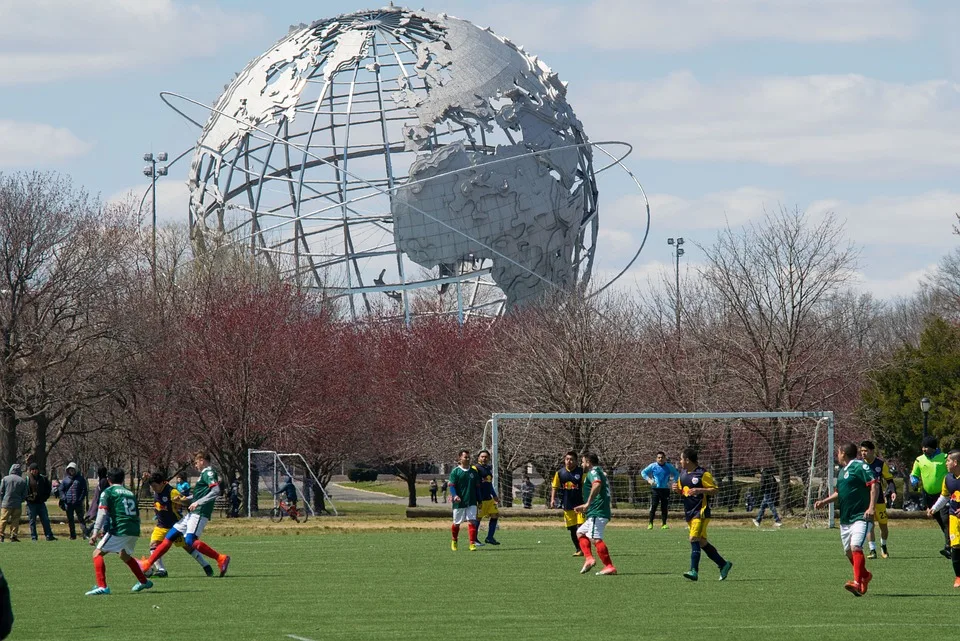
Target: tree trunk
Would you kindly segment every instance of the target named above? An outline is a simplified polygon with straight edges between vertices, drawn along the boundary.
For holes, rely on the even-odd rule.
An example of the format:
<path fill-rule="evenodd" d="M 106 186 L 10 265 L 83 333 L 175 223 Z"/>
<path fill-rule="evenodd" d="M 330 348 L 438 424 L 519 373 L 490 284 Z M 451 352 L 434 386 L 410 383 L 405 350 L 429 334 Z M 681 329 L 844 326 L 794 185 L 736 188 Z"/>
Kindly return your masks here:
<path fill-rule="evenodd" d="M 397 475 L 407 483 L 408 495 L 408 507 L 417 507 L 416 485 L 417 471 L 417 464 L 410 461 L 396 464 Z"/>
<path fill-rule="evenodd" d="M 0 411 L 0 469 L 4 475 L 13 463 L 17 461 L 17 420 L 14 410 L 10 408 L 2 408 Z"/>
<path fill-rule="evenodd" d="M 49 427 L 51 421 L 44 414 L 39 417 L 34 419 L 34 439 L 33 448 L 28 457 L 29 461 L 37 464 L 40 470 L 41 474 L 46 474 L 47 450 Z"/>

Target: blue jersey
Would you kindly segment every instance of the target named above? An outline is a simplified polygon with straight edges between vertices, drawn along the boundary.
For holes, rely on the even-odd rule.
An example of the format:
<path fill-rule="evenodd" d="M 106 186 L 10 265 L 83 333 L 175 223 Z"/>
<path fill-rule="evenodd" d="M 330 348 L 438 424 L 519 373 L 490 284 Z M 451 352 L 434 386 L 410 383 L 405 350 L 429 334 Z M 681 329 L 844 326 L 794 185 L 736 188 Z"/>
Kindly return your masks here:
<path fill-rule="evenodd" d="M 679 472 L 671 463 L 660 464 L 655 461 L 642 470 L 641 477 L 647 480 L 654 480 L 653 487 L 659 489 L 667 489 L 671 487 L 673 483 L 679 479 Z"/>
<path fill-rule="evenodd" d="M 493 483 L 492 470 L 492 466 L 483 465 L 478 463 L 473 466 L 477 472 L 480 479 L 478 491 L 480 501 L 490 500 L 497 497 Z"/>

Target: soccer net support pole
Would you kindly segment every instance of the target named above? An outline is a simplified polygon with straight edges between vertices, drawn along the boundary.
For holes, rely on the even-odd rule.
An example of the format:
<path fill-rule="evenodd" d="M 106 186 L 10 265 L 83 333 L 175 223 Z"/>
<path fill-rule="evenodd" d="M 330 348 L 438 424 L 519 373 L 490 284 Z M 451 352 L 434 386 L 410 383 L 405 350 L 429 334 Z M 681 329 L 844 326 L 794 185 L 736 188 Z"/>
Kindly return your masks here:
<path fill-rule="evenodd" d="M 712 420 L 799 418 L 809 418 L 827 422 L 827 495 L 832 494 L 834 486 L 834 468 L 833 461 L 835 420 L 833 411 L 784 411 L 780 412 L 654 413 L 493 413 L 489 421 L 491 440 L 491 453 L 493 461 L 493 486 L 499 488 L 499 421 L 504 420 L 571 419 L 654 419 L 677 420 Z M 828 527 L 835 528 L 835 505 L 830 503 L 828 513 Z M 483 438 L 486 439 L 486 425 Z M 817 448 L 813 448 L 814 455 Z"/>

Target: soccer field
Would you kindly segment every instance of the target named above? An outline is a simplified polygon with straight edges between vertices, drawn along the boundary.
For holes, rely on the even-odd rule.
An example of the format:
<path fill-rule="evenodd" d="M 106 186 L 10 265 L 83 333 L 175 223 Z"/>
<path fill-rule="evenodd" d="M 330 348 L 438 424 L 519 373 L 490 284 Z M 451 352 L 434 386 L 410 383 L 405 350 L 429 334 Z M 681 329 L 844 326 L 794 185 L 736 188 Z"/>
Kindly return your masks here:
<path fill-rule="evenodd" d="M 94 581 L 90 547 L 79 541 L 3 544 L 0 564 L 11 585 L 16 622 L 11 639 L 94 641 L 175 638 L 241 640 L 409 639 L 445 641 L 466 636 L 485 640 L 568 639 L 586 635 L 602 639 L 755 638 L 816 639 L 845 638 L 880 630 L 891 639 L 945 634 L 954 628 L 951 605 L 959 596 L 954 590 L 951 564 L 936 553 L 941 539 L 935 525 L 892 527 L 891 558 L 867 562 L 875 577 L 866 596 L 858 599 L 841 588 L 852 574 L 841 553 L 838 530 L 766 529 L 716 526 L 709 537 L 734 566 L 728 581 L 719 582 L 717 569 L 704 555 L 699 583 L 686 582 L 680 575 L 689 565 L 689 546 L 680 522 L 667 531 L 640 529 L 637 523 L 608 529 L 607 539 L 619 576 L 579 575 L 581 559 L 573 557 L 568 533 L 558 525 L 529 528 L 511 527 L 509 520 L 497 535 L 504 545 L 468 552 L 463 532 L 460 552 L 451 552 L 447 527 L 430 530 L 381 529 L 325 530 L 316 527 L 263 529 L 263 536 L 216 536 L 212 527 L 208 542 L 233 558 L 226 578 L 206 578 L 194 561 L 175 548 L 166 556 L 170 578 L 154 580 L 155 589 L 132 595 L 133 576 L 115 554 L 107 557 L 107 578 L 114 594 L 103 597 L 84 597 Z M 138 554 L 147 550 L 147 537 L 141 537 Z"/>

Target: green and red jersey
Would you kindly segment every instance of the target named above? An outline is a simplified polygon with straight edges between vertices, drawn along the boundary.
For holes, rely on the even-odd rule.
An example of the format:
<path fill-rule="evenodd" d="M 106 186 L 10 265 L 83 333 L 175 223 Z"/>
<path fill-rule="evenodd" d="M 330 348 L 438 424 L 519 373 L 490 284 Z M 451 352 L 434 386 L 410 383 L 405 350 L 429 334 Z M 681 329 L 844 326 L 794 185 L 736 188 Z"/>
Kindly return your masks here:
<path fill-rule="evenodd" d="M 840 472 L 837 482 L 837 490 L 841 525 L 848 525 L 857 521 L 866 520 L 864 514 L 870 503 L 871 489 L 875 482 L 875 478 L 869 464 L 859 459 L 851 460 Z"/>
<path fill-rule="evenodd" d="M 105 510 L 109 518 L 108 533 L 120 536 L 140 536 L 140 521 L 136 496 L 130 490 L 121 485 L 110 485 L 101 492 L 99 503 L 99 510 Z"/>
<path fill-rule="evenodd" d="M 451 489 L 451 495 L 460 498 L 460 501 L 453 503 L 453 509 L 461 509 L 479 504 L 478 503 L 478 487 L 480 480 L 479 474 L 473 466 L 465 470 L 456 465 L 451 472 L 449 479 L 449 486 Z"/>
<path fill-rule="evenodd" d="M 199 478 L 194 486 L 192 496 L 193 502 L 197 502 L 201 499 L 209 494 L 213 487 L 219 487 L 219 479 L 216 471 L 211 467 L 207 467 L 202 470 Z M 202 517 L 211 518 L 213 513 L 215 501 L 208 501 L 195 509 L 194 513 Z"/>
<path fill-rule="evenodd" d="M 600 484 L 599 490 L 587 506 L 585 514 L 588 518 L 592 517 L 596 517 L 608 519 L 612 518 L 611 507 L 611 493 L 608 480 L 603 470 L 599 466 L 595 466 L 586 473 L 582 486 L 583 500 L 588 501 L 593 484 Z"/>

